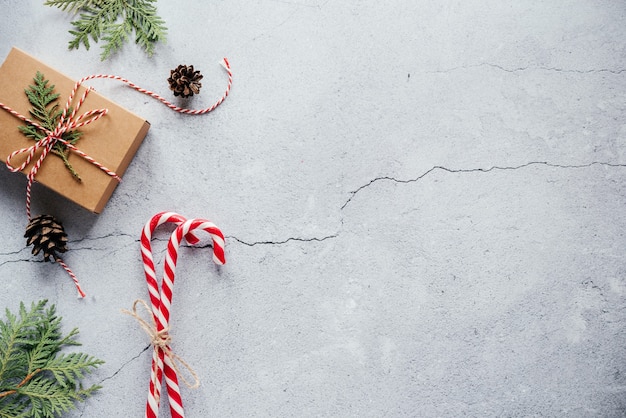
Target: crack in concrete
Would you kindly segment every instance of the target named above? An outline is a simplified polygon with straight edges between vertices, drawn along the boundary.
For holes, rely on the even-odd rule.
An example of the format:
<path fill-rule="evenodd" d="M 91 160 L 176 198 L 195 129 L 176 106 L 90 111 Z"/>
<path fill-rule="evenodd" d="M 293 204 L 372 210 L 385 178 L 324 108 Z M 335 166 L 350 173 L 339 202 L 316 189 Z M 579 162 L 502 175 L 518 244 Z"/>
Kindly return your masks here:
<path fill-rule="evenodd" d="M 0 253 L 0 256 L 9 256 L 16 255 L 22 252 L 26 247 L 25 247 L 21 249 L 20 250 L 8 252 L 2 253 Z"/>
<path fill-rule="evenodd" d="M 506 72 L 512 72 L 510 73 L 534 70 L 550 71 L 554 72 L 571 73 L 582 74 L 605 73 L 609 73 L 618 75 L 626 71 L 625 69 L 616 70 L 608 69 L 593 69 L 585 70 L 567 69 L 555 67 L 546 67 L 542 66 L 532 67 L 531 66 L 525 67 L 519 67 L 512 69 L 507 69 L 507 68 L 497 64 L 488 63 L 484 63 L 476 66 L 488 66 L 499 69 Z"/>
<path fill-rule="evenodd" d="M 73 251 L 92 250 L 105 250 L 89 246 L 80 246 L 76 247 L 75 244 L 79 244 L 85 242 L 91 242 L 110 238 L 125 237 L 131 237 L 133 240 L 138 242 L 140 240 L 133 237 L 129 234 L 121 233 L 113 233 L 102 236 L 96 237 L 85 237 L 70 241 L 67 248 Z M 44 261 L 33 258 L 22 258 L 20 259 L 13 259 L 1 262 L 0 263 L 0 267 L 8 263 L 27 262 L 42 262 Z M 0 257 L 6 256 L 8 257 L 17 255 L 25 251 L 31 252 L 30 246 L 25 246 L 20 249 L 15 251 L 3 252 L 0 253 Z"/>
<path fill-rule="evenodd" d="M 98 382 L 98 386 L 104 383 L 105 381 L 113 379 L 116 375 L 120 373 L 127 365 L 131 363 L 137 359 L 144 353 L 149 349 L 152 347 L 149 343 L 143 350 L 133 357 L 127 361 L 122 364 L 114 373 L 109 376 L 104 378 Z"/>
<path fill-rule="evenodd" d="M 258 245 L 281 245 L 292 241 L 301 242 L 311 242 L 315 241 L 320 242 L 329 239 L 336 238 L 339 234 L 334 234 L 322 237 L 303 238 L 299 237 L 289 237 L 283 240 L 269 240 L 249 242 L 238 238 L 235 236 L 225 236 L 226 239 L 230 239 L 250 247 Z M 188 247 L 201 249 L 206 248 L 212 248 L 213 246 L 211 242 L 199 245 L 188 245 L 181 242 L 181 247 Z M 153 236 L 152 241 L 167 243 L 170 239 L 169 234 L 165 237 L 159 237 Z M 72 248 L 72 250 L 97 250 L 97 248 L 87 247 L 82 247 L 78 248 Z M 101 237 L 96 238 L 84 238 L 74 242 L 80 242 L 95 239 L 100 239 Z M 164 253 L 168 248 L 162 248 L 155 251 L 158 253 Z M 119 234 L 122 236 L 131 236 L 128 234 Z M 140 242 L 140 240 L 133 238 L 133 241 Z"/>
<path fill-rule="evenodd" d="M 120 233 L 122 234 L 110 234 L 102 236 L 96 237 L 85 237 L 77 239 L 72 239 L 68 244 L 68 249 L 73 251 L 90 250 L 103 250 L 105 249 L 89 246 L 79 246 L 77 247 L 74 245 L 86 242 L 89 243 L 109 238 L 126 237 L 132 238 L 134 242 L 139 242 L 139 239 L 133 237 L 129 234 Z M 24 246 L 19 250 L 1 253 L 0 252 L 0 257 L 5 256 L 10 256 L 17 255 L 26 250 L 30 250 L 30 246 Z M 20 260 L 10 260 L 0 264 L 1 267 L 4 263 L 22 261 L 37 261 L 39 260 L 24 259 Z"/>
<path fill-rule="evenodd" d="M 563 73 L 588 74 L 601 73 L 608 73 L 618 75 L 626 72 L 626 69 L 592 69 L 586 70 L 568 69 L 556 67 L 535 66 L 531 66 L 511 68 L 507 68 L 501 65 L 492 63 L 485 62 L 483 63 L 454 67 L 432 71 L 427 71 L 428 74 L 443 74 L 461 70 L 465 70 L 470 68 L 489 67 L 495 68 L 508 73 L 513 73 L 537 70 L 542 71 L 547 71 Z"/>
<path fill-rule="evenodd" d="M 308 238 L 290 237 L 284 240 L 280 241 L 271 241 L 269 240 L 263 241 L 247 242 L 238 238 L 234 236 L 225 236 L 225 238 L 232 239 L 244 245 L 252 247 L 258 245 L 282 245 L 292 241 L 301 242 L 320 242 L 338 237 L 338 233 L 336 234 L 328 235 L 320 238 L 316 237 Z"/>
<path fill-rule="evenodd" d="M 441 171 L 449 173 L 487 173 L 493 171 L 517 170 L 526 168 L 532 166 L 541 166 L 565 169 L 576 169 L 587 168 L 595 165 L 599 165 L 609 167 L 626 167 L 626 164 L 595 161 L 586 164 L 570 165 L 550 163 L 545 161 L 533 161 L 515 166 L 494 166 L 483 168 L 455 169 L 437 165 L 430 168 L 415 178 L 405 179 L 400 179 L 390 176 L 382 176 L 374 178 L 365 184 L 350 192 L 348 197 L 338 210 L 343 211 L 361 191 L 379 182 L 387 181 L 404 184 L 417 182 L 436 171 Z M 307 238 L 299 237 L 291 237 L 281 240 L 263 240 L 248 242 L 233 235 L 224 237 L 246 246 L 252 247 L 260 245 L 283 245 L 293 242 L 321 242 L 332 239 L 338 238 L 341 231 L 333 234 L 320 237 L 311 237 Z M 125 237 L 131 238 L 135 242 L 141 241 L 130 234 L 122 233 L 112 233 L 107 235 L 96 237 L 86 237 L 72 242 L 74 243 L 89 242 L 108 238 Z M 40 260 L 29 259 L 24 259 L 8 260 L 0 263 L 0 267 L 8 263 L 25 262 L 43 262 Z M 18 254 L 27 248 L 25 247 L 20 250 L 6 253 L 0 253 L 0 256 L 4 255 L 9 256 Z M 203 245 L 191 246 L 195 248 L 212 248 L 211 242 Z M 94 250 L 95 248 L 90 247 L 72 248 L 74 251 L 82 250 Z M 158 237 L 153 237 L 153 241 L 168 241 L 169 237 L 164 238 Z M 162 254 L 167 250 L 164 248 L 156 252 Z M 343 227 L 343 218 L 341 218 L 340 222 Z"/>
<path fill-rule="evenodd" d="M 147 345 L 142 351 L 132 358 L 121 365 L 114 373 L 107 377 L 106 377 L 98 382 L 97 385 L 101 385 L 106 381 L 112 379 L 118 374 L 129 364 L 134 361 L 138 358 L 151 347 L 151 345 Z M 81 412 L 80 417 L 82 418 L 84 415 L 86 406 L 83 406 L 80 411 Z"/>
<path fill-rule="evenodd" d="M 533 161 L 515 166 L 493 166 L 486 168 L 458 169 L 453 169 L 442 166 L 434 166 L 415 178 L 409 179 L 399 179 L 388 176 L 377 177 L 353 191 L 350 192 L 350 196 L 340 208 L 342 210 L 349 205 L 352 200 L 359 192 L 375 183 L 382 181 L 389 181 L 399 183 L 408 183 L 417 182 L 435 171 L 442 171 L 450 173 L 476 173 L 474 172 L 487 173 L 496 170 L 504 171 L 505 170 L 516 170 L 526 168 L 535 165 L 539 165 L 556 168 L 571 169 L 587 168 L 596 165 L 600 165 L 612 167 L 626 167 L 626 164 L 621 164 L 595 161 L 587 164 L 569 165 L 556 164 L 543 161 Z"/>
<path fill-rule="evenodd" d="M 131 238 L 136 241 L 139 241 L 135 237 L 130 235 L 131 234 L 123 233 L 111 233 L 106 235 L 93 237 L 86 236 L 82 238 L 72 240 L 72 243 L 80 243 L 84 241 L 90 241 L 88 242 L 102 240 L 110 238 L 126 237 Z"/>
<path fill-rule="evenodd" d="M 0 267 L 2 267 L 7 264 L 11 263 L 28 262 L 35 261 L 39 261 L 37 260 L 33 260 L 29 258 L 27 259 L 14 259 L 5 261 L 1 263 L 0 262 Z"/>

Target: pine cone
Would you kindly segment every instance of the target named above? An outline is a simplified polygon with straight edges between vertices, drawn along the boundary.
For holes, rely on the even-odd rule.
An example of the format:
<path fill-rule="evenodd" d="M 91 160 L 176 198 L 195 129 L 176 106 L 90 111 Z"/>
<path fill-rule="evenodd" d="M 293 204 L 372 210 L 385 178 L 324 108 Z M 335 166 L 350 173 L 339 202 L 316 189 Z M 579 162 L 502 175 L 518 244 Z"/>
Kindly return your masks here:
<path fill-rule="evenodd" d="M 33 245 L 32 255 L 37 255 L 42 249 L 45 261 L 50 261 L 51 256 L 54 262 L 59 258 L 57 253 L 63 253 L 67 251 L 66 242 L 67 244 L 67 236 L 61 223 L 57 221 L 53 216 L 47 215 L 41 215 L 31 219 L 26 228 L 24 237 L 27 237 L 27 245 Z"/>
<path fill-rule="evenodd" d="M 168 81 L 170 88 L 174 93 L 175 96 L 181 96 L 185 98 L 193 96 L 195 94 L 199 94 L 201 86 L 200 80 L 204 77 L 200 73 L 200 71 L 194 71 L 193 65 L 188 66 L 186 65 L 179 65 L 175 70 L 171 70 L 171 74 L 167 81 Z"/>

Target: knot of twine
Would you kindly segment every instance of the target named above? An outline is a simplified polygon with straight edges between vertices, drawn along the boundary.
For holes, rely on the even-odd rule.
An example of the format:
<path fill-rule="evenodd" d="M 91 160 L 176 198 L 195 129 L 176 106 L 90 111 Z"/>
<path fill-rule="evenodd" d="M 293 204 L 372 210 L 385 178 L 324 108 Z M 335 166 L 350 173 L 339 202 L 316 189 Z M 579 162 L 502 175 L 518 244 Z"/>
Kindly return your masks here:
<path fill-rule="evenodd" d="M 45 159 L 57 143 L 62 143 L 66 148 L 82 157 L 118 181 L 122 181 L 119 176 L 67 141 L 62 138 L 63 134 L 69 132 L 96 121 L 108 113 L 108 109 L 95 109 L 76 116 L 92 88 L 88 87 L 70 114 L 70 108 L 76 93 L 84 80 L 80 80 L 75 85 L 69 96 L 55 129 L 51 131 L 42 126 L 4 104 L 0 103 L 2 108 L 21 120 L 43 132 L 46 136 L 38 141 L 32 146 L 16 150 L 9 155 L 6 160 L 6 166 L 12 172 L 18 172 L 25 169 L 35 157 L 36 153 L 41 149 L 41 153 L 27 175 L 28 182 L 27 187 L 26 208 L 28 219 L 31 220 L 31 193 L 32 185 L 39 170 Z M 21 165 L 14 167 L 10 161 L 19 154 L 27 154 L 26 158 Z"/>
<path fill-rule="evenodd" d="M 150 341 L 157 355 L 162 351 L 171 361 L 172 367 L 189 389 L 195 389 L 199 387 L 200 383 L 197 374 L 189 364 L 178 355 L 173 352 L 170 346 L 172 338 L 169 332 L 169 327 L 159 330 L 152 314 L 152 312 L 146 301 L 140 299 L 134 300 L 132 311 L 123 309 L 122 313 L 129 315 L 135 319 L 150 338 Z M 158 382 L 157 374 L 162 371 L 156 363 L 152 366 L 151 377 L 151 381 L 155 386 Z M 146 321 L 137 311 L 138 304 L 142 306 L 150 313 L 151 322 Z M 180 371 L 180 366 L 186 369 L 192 377 L 193 383 L 189 382 Z"/>

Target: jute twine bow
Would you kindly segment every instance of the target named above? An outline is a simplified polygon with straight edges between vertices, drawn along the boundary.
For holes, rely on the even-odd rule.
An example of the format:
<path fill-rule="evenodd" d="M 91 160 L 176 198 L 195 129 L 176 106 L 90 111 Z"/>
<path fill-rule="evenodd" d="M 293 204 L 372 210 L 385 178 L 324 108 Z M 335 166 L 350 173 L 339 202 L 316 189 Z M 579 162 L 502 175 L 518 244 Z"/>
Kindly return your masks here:
<path fill-rule="evenodd" d="M 169 322 L 178 252 L 179 247 L 183 239 L 192 244 L 198 242 L 196 231 L 205 231 L 211 236 L 213 245 L 213 261 L 219 265 L 225 264 L 224 249 L 224 237 L 220 229 L 211 222 L 204 219 L 193 219 L 189 220 L 178 214 L 171 212 L 161 212 L 150 219 L 144 227 L 141 236 L 141 251 L 145 275 L 150 297 L 150 306 L 142 300 L 136 301 L 133 306 L 133 313 L 124 311 L 137 319 L 144 330 L 149 334 L 154 348 L 153 352 L 148 396 L 145 416 L 149 418 L 157 418 L 159 412 L 160 396 L 163 374 L 166 384 L 171 416 L 175 418 L 184 418 L 184 410 L 178 382 L 179 364 L 186 368 L 194 378 L 195 383 L 191 385 L 181 376 L 182 381 L 192 388 L 199 382 L 193 369 L 179 357 L 172 353 L 170 348 L 171 338 L 169 334 Z M 168 242 L 166 255 L 163 267 L 163 278 L 160 287 L 156 277 L 151 242 L 152 234 L 157 227 L 166 223 L 172 223 L 177 225 Z M 136 306 L 141 304 L 152 313 L 152 324 L 136 316 Z"/>
<path fill-rule="evenodd" d="M 189 389 L 195 389 L 199 387 L 200 383 L 197 374 L 189 364 L 178 355 L 173 352 L 170 346 L 172 339 L 169 333 L 169 327 L 163 329 L 158 331 L 156 322 L 152 315 L 150 323 L 140 316 L 137 310 L 137 305 L 143 306 L 147 312 L 151 313 L 151 310 L 146 301 L 142 299 L 138 299 L 134 301 L 132 311 L 123 309 L 122 312 L 134 318 L 150 338 L 151 344 L 158 353 L 163 352 L 164 356 L 169 358 L 174 369 L 177 374 Z M 193 380 L 192 384 L 185 378 L 181 372 L 179 365 L 187 369 Z M 156 378 L 156 374 L 154 370 L 151 373 L 151 379 Z M 152 384 L 156 385 L 157 381 L 151 381 Z"/>
<path fill-rule="evenodd" d="M 41 149 L 41 153 L 27 175 L 28 181 L 26 191 L 26 209 L 28 220 L 31 221 L 31 190 L 37 174 L 46 157 L 59 141 L 72 152 L 77 154 L 119 182 L 122 180 L 114 171 L 110 170 L 76 147 L 62 138 L 63 134 L 94 122 L 109 113 L 107 108 L 91 110 L 77 117 L 77 113 L 93 87 L 86 88 L 82 96 L 68 117 L 68 114 L 75 96 L 80 86 L 86 81 L 93 79 L 113 79 L 121 82 L 142 93 L 150 96 L 160 101 L 172 110 L 182 114 L 201 115 L 211 112 L 221 104 L 229 94 L 232 83 L 232 74 L 228 60 L 224 58 L 220 63 L 228 73 L 228 83 L 224 94 L 212 105 L 204 109 L 189 109 L 178 107 L 156 93 L 142 88 L 126 79 L 115 75 L 99 74 L 86 76 L 76 82 L 69 96 L 58 123 L 54 131 L 49 131 L 4 103 L 0 103 L 0 107 L 16 117 L 42 131 L 46 136 L 32 146 L 16 150 L 9 155 L 6 160 L 6 166 L 12 172 L 24 171 Z M 57 256 L 56 261 L 63 267 L 72 279 L 79 293 L 79 297 L 85 296 L 74 273 L 61 258 Z M 26 159 L 20 166 L 14 167 L 10 161 L 19 154 L 27 154 Z"/>

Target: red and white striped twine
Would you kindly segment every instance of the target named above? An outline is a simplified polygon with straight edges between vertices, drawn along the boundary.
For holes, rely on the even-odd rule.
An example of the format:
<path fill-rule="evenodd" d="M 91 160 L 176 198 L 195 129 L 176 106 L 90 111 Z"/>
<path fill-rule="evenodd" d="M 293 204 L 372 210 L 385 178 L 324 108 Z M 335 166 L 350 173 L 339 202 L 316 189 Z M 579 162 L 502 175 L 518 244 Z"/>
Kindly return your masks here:
<path fill-rule="evenodd" d="M 156 93 L 141 87 L 120 76 L 100 74 L 96 75 L 91 75 L 83 78 L 76 83 L 79 85 L 83 82 L 88 80 L 101 78 L 118 80 L 126 84 L 132 88 L 140 92 L 150 96 L 160 101 L 174 111 L 185 114 L 198 115 L 209 113 L 219 106 L 226 98 L 229 95 L 232 84 L 232 72 L 227 58 L 224 58 L 220 63 L 224 68 L 228 75 L 228 82 L 227 87 L 223 95 L 212 105 L 203 109 L 190 109 L 178 107 L 166 99 Z"/>
<path fill-rule="evenodd" d="M 216 264 L 221 265 L 225 264 L 224 245 L 224 236 L 219 228 L 206 219 L 195 219 L 187 220 L 181 215 L 171 212 L 163 212 L 154 216 L 144 227 L 141 236 L 141 252 L 150 299 L 153 320 L 156 327 L 156 333 L 168 335 L 169 327 L 169 322 L 173 293 L 173 288 L 179 247 L 183 239 L 192 244 L 198 243 L 196 231 L 205 231 L 211 236 L 213 244 L 213 259 Z M 164 374 L 171 414 L 175 418 L 184 418 L 184 412 L 174 357 L 169 346 L 164 349 L 154 344 L 150 382 L 145 417 L 150 418 L 158 417 L 162 379 Z M 164 272 L 160 289 L 156 277 L 151 242 L 152 234 L 157 227 L 166 223 L 172 223 L 178 226 L 171 236 L 167 246 L 167 252 L 163 267 Z"/>
<path fill-rule="evenodd" d="M 61 142 L 70 150 L 88 161 L 119 182 L 121 178 L 114 172 L 110 170 L 82 151 L 62 138 L 63 134 L 96 121 L 108 113 L 108 108 L 89 110 L 76 118 L 76 114 L 86 99 L 93 87 L 87 87 L 69 116 L 67 116 L 75 96 L 80 86 L 86 81 L 94 79 L 112 79 L 120 81 L 140 92 L 148 95 L 160 101 L 174 111 L 185 114 L 200 115 L 211 112 L 223 102 L 229 94 L 232 84 L 232 73 L 226 57 L 220 63 L 225 69 L 228 75 L 228 83 L 224 94 L 212 105 L 204 109 L 186 109 L 175 105 L 156 93 L 142 88 L 126 79 L 115 75 L 98 74 L 86 76 L 77 81 L 72 89 L 55 130 L 50 131 L 0 101 L 0 107 L 19 119 L 43 132 L 46 136 L 30 147 L 19 149 L 11 153 L 6 160 L 6 165 L 11 172 L 18 172 L 24 170 L 31 162 L 40 149 L 41 153 L 27 175 L 28 181 L 26 191 L 26 209 L 28 220 L 31 220 L 31 195 L 32 185 L 39 170 L 45 159 L 57 142 Z M 81 298 L 85 296 L 74 273 L 61 259 L 57 258 L 57 262 L 62 265 L 74 282 Z M 10 161 L 19 154 L 28 154 L 25 160 L 20 166 L 14 167 Z"/>
<path fill-rule="evenodd" d="M 73 272 L 61 258 L 57 258 L 56 260 L 66 271 L 70 277 L 73 281 L 77 290 L 78 294 L 80 298 L 84 298 L 86 296 L 80 285 L 80 284 L 76 276 Z"/>

